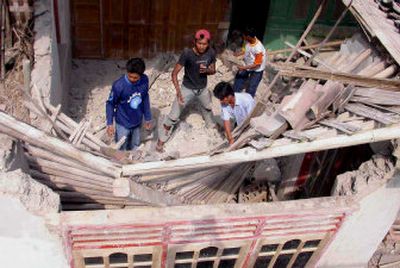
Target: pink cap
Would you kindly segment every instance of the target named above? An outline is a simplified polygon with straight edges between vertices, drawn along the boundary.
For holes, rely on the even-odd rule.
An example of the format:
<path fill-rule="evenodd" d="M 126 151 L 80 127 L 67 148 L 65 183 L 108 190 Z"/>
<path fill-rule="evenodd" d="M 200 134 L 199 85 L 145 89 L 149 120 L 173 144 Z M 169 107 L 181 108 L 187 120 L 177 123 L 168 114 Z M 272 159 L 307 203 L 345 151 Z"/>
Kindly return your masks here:
<path fill-rule="evenodd" d="M 198 30 L 195 34 L 195 38 L 196 40 L 198 39 L 202 39 L 201 36 L 202 34 L 204 39 L 205 38 L 207 38 L 205 39 L 210 40 L 211 38 L 210 32 L 208 30 L 204 29 L 202 29 Z"/>

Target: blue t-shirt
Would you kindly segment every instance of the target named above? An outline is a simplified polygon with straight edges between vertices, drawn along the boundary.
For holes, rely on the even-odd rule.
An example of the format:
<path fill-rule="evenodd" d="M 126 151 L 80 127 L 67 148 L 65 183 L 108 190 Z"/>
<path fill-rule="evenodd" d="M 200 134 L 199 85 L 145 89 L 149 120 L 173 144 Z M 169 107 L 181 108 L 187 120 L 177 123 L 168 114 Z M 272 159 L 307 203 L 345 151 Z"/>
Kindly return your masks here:
<path fill-rule="evenodd" d="M 106 103 L 106 113 L 107 125 L 112 125 L 114 117 L 117 124 L 118 123 L 126 128 L 133 128 L 141 125 L 144 115 L 145 121 L 150 121 L 152 117 L 151 115 L 150 102 L 148 92 L 149 83 L 147 75 L 143 74 L 137 82 L 133 83 L 129 81 L 126 75 L 124 75 L 113 83 L 109 97 Z"/>

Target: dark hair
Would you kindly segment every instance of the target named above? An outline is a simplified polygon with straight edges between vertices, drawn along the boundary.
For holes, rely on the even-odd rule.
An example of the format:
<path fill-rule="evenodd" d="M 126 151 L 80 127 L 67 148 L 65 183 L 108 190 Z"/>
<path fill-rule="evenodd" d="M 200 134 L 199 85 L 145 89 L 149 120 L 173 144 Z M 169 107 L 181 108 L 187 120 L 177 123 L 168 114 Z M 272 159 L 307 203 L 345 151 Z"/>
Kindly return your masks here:
<path fill-rule="evenodd" d="M 143 60 L 144 59 L 138 58 L 131 58 L 131 59 L 127 61 L 126 65 L 126 69 L 128 73 L 136 73 L 140 75 L 141 75 L 144 73 L 145 69 L 145 64 Z"/>
<path fill-rule="evenodd" d="M 223 100 L 226 96 L 227 97 L 231 95 L 234 96 L 234 92 L 233 88 L 231 84 L 227 82 L 219 82 L 215 87 L 213 91 L 215 97 L 219 99 L 219 100 Z"/>
<path fill-rule="evenodd" d="M 196 39 L 196 36 L 193 36 L 194 42 L 196 42 L 200 40 L 204 40 L 203 39 L 207 40 L 208 44 L 210 44 L 210 40 L 204 37 L 206 36 L 204 34 L 200 34 L 198 39 Z"/>
<path fill-rule="evenodd" d="M 245 36 L 249 36 L 253 38 L 256 37 L 256 31 L 255 29 L 251 27 L 247 27 L 244 31 L 243 33 Z"/>

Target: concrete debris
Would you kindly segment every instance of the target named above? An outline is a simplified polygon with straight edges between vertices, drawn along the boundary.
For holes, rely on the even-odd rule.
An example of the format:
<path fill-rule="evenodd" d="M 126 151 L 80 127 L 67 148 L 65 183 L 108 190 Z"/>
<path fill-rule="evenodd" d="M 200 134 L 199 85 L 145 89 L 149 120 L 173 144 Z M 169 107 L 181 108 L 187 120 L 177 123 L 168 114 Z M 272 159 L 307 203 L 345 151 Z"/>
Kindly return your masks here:
<path fill-rule="evenodd" d="M 376 186 L 393 177 L 395 170 L 394 164 L 390 158 L 380 155 L 374 155 L 371 160 L 364 163 L 360 166 L 358 170 L 354 171 L 350 171 L 343 174 L 337 176 L 334 187 L 332 189 L 332 196 L 340 196 L 356 194 L 362 194 L 367 192 L 372 188 L 370 187 Z"/>
<path fill-rule="evenodd" d="M 260 181 L 277 182 L 281 180 L 281 172 L 277 162 L 273 157 L 272 159 L 268 159 L 261 161 L 257 162 L 255 168 L 254 173 L 253 175 L 256 181 Z"/>
<path fill-rule="evenodd" d="M 12 160 L 12 152 L 11 154 L 13 142 L 12 139 L 7 136 L 3 134 L 0 134 L 0 171 L 4 171 L 8 169 L 9 164 Z"/>
<path fill-rule="evenodd" d="M 268 187 L 266 183 L 264 182 L 254 182 L 246 186 L 241 187 L 239 191 L 239 195 L 238 202 L 241 203 L 252 203 L 263 202 L 267 202 L 268 198 Z"/>
<path fill-rule="evenodd" d="M 31 178 L 28 174 L 24 173 L 20 170 L 17 170 L 9 172 L 0 172 L 0 193 L 4 195 L 11 196 L 21 201 L 28 211 L 38 215 L 43 215 L 47 213 L 53 212 L 55 213 L 59 211 L 60 205 L 60 200 L 59 196 L 46 186 L 42 184 Z"/>
<path fill-rule="evenodd" d="M 282 132 L 286 130 L 287 126 L 286 120 L 278 113 L 273 113 L 275 114 L 269 115 L 264 112 L 263 114 L 258 117 L 255 117 L 250 120 L 250 125 L 258 132 L 263 135 L 267 137 L 275 136 L 277 132 L 278 133 L 281 134 Z"/>

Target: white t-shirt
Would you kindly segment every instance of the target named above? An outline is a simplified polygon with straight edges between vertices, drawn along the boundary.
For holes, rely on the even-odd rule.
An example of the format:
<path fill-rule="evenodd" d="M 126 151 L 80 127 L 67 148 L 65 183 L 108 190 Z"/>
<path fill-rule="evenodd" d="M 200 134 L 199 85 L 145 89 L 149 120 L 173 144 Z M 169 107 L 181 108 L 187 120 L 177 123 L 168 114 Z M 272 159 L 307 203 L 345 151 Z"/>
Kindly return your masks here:
<path fill-rule="evenodd" d="M 225 120 L 235 119 L 238 126 L 242 124 L 243 122 L 252 111 L 255 105 L 255 102 L 251 95 L 247 93 L 234 93 L 235 97 L 235 104 L 233 108 L 229 105 L 226 106 L 222 106 L 221 116 L 222 120 L 227 121 Z"/>
<path fill-rule="evenodd" d="M 254 70 L 255 71 L 259 72 L 264 70 L 266 65 L 267 56 L 265 48 L 263 44 L 257 39 L 255 44 L 251 44 L 247 41 L 245 47 L 244 61 L 246 65 L 251 65 L 255 63 L 257 63 L 261 64 L 260 67 Z M 262 58 L 256 58 L 257 53 L 258 54 L 262 54 Z"/>

